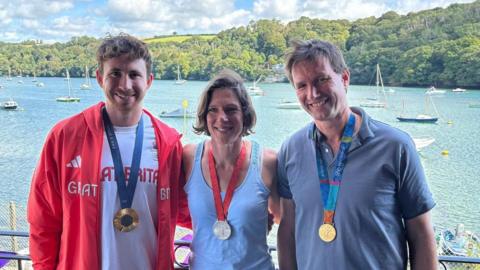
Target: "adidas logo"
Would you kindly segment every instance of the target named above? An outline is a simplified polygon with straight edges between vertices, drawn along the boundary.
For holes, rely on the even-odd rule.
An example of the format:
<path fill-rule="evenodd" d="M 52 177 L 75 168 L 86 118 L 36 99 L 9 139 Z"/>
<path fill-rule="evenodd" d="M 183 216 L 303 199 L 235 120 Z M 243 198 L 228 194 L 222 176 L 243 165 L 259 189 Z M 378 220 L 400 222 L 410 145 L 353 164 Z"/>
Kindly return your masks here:
<path fill-rule="evenodd" d="M 81 159 L 80 155 L 79 155 L 74 158 L 74 159 L 69 162 L 68 162 L 66 166 L 69 168 L 80 168 L 81 166 Z"/>

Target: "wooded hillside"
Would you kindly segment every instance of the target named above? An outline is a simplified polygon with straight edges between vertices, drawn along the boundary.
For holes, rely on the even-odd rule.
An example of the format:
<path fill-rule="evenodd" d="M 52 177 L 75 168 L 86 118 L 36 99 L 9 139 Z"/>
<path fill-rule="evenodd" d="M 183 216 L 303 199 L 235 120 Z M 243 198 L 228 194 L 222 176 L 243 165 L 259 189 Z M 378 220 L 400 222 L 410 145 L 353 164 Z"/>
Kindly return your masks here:
<path fill-rule="evenodd" d="M 391 11 L 377 17 L 370 17 L 350 22 L 346 20 L 325 20 L 302 17 L 285 25 L 276 20 L 266 20 L 252 21 L 247 25 L 222 31 L 213 37 L 193 36 L 189 38 L 180 38 L 163 37 L 148 39 L 154 60 L 154 72 L 157 79 L 176 79 L 177 65 L 180 65 L 182 77 L 193 80 L 208 80 L 212 74 L 225 67 L 232 68 L 249 80 L 272 73 L 271 66 L 283 63 L 283 56 L 291 39 L 324 39 L 335 43 L 342 49 L 351 72 L 353 84 L 373 84 L 375 65 L 380 64 L 384 81 L 387 85 L 454 87 L 480 88 L 480 0 L 470 4 L 454 4 L 445 9 L 439 8 L 408 14 L 403 16 Z M 10 67 L 13 75 L 32 75 L 34 70 L 38 76 L 64 76 L 65 68 L 69 69 L 71 76 L 83 76 L 84 65 L 89 66 L 93 77 L 95 68 L 95 51 L 100 41 L 90 37 L 75 37 L 66 43 L 44 44 L 28 41 L 18 44 L 0 43 L 0 72 L 5 75 Z"/>

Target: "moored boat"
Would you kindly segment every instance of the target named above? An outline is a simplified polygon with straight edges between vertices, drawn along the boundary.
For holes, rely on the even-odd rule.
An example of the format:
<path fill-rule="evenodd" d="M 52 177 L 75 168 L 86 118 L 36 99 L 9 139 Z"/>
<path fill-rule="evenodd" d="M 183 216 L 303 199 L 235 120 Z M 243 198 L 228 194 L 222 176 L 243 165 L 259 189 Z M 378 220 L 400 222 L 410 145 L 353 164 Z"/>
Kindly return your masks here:
<path fill-rule="evenodd" d="M 164 111 L 159 114 L 158 116 L 162 118 L 194 118 L 196 117 L 195 113 L 180 108 L 169 112 Z"/>
<path fill-rule="evenodd" d="M 3 108 L 1 109 L 8 110 L 16 110 L 18 107 L 18 103 L 12 99 L 9 100 L 4 102 L 3 102 L 1 106 Z"/>
<path fill-rule="evenodd" d="M 438 117 L 434 117 L 429 115 L 424 114 L 420 114 L 415 117 L 403 117 L 401 116 L 397 117 L 397 121 L 398 120 L 401 122 L 409 122 L 426 123 L 435 123 L 438 121 Z"/>
<path fill-rule="evenodd" d="M 283 101 L 276 105 L 276 108 L 281 109 L 296 109 L 300 110 L 302 108 L 300 103 L 296 101 Z"/>

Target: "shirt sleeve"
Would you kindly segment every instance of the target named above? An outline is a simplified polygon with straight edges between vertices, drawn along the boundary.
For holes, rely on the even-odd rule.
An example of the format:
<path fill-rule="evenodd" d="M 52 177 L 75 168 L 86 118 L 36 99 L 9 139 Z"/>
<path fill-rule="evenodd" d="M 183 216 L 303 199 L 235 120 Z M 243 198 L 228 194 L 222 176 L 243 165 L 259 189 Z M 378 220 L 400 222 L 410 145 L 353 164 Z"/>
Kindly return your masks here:
<path fill-rule="evenodd" d="M 400 175 L 399 198 L 402 214 L 405 219 L 411 219 L 429 211 L 435 206 L 435 202 L 428 186 L 423 168 L 421 164 L 419 156 L 412 141 L 409 141 L 403 148 L 401 152 L 400 167 Z"/>
<path fill-rule="evenodd" d="M 54 269 L 57 267 L 62 229 L 62 198 L 59 183 L 60 182 L 57 163 L 54 157 L 56 142 L 53 138 L 52 132 L 48 137 L 41 154 L 39 162 L 34 172 L 28 200 L 27 211 L 27 217 L 30 229 L 29 241 L 30 253 L 34 269 Z"/>
<path fill-rule="evenodd" d="M 277 187 L 278 193 L 281 198 L 292 199 L 292 195 L 288 181 L 286 169 L 286 163 L 287 157 L 286 144 L 284 143 L 280 149 L 280 150 L 278 154 L 277 171 L 278 180 L 277 178 Z"/>

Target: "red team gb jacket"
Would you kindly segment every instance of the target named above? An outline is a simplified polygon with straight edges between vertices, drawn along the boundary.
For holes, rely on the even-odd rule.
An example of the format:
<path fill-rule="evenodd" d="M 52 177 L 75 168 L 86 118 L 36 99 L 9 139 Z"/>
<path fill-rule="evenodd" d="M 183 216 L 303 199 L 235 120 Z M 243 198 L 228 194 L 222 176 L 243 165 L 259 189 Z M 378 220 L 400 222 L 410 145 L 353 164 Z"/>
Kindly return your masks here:
<path fill-rule="evenodd" d="M 30 226 L 30 254 L 35 269 L 65 269 L 80 270 L 101 268 L 101 246 L 100 242 L 101 220 L 101 197 L 100 169 L 104 131 L 101 110 L 105 103 L 101 102 L 76 115 L 57 123 L 48 135 L 33 177 L 28 203 L 27 215 Z M 183 190 L 184 178 L 181 169 L 182 148 L 179 134 L 144 110 L 145 114 L 151 118 L 155 130 L 156 142 L 158 149 L 158 168 L 157 191 L 158 213 L 158 247 L 157 270 L 173 269 L 173 241 L 177 219 L 180 225 L 189 226 L 189 217 L 186 198 Z"/>

